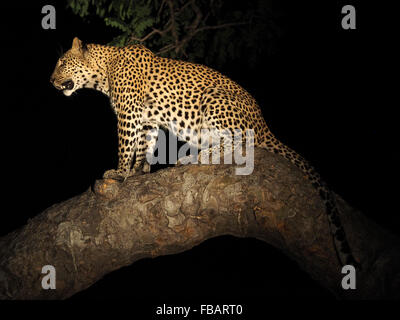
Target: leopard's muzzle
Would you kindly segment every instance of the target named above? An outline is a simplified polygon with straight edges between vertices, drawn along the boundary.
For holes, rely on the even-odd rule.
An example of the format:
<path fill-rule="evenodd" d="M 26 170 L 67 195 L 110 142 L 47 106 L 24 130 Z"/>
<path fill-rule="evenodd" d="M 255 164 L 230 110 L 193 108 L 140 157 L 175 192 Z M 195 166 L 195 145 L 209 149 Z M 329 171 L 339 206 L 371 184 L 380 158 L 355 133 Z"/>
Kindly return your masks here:
<path fill-rule="evenodd" d="M 61 83 L 61 85 L 60 85 L 56 83 L 54 78 L 51 78 L 50 81 L 55 88 L 59 90 L 72 90 L 74 87 L 74 82 L 72 80 L 68 80 Z"/>
<path fill-rule="evenodd" d="M 61 85 L 63 90 L 72 90 L 74 87 L 74 82 L 72 80 L 68 80 L 64 82 Z"/>

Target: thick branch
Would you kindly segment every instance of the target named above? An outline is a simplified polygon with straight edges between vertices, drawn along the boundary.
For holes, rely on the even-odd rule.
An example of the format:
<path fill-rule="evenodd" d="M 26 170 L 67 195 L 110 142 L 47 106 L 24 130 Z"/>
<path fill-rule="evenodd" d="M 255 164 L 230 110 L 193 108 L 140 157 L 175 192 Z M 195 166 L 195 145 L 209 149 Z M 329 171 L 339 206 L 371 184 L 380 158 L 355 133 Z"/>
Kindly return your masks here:
<path fill-rule="evenodd" d="M 171 168 L 154 173 L 130 178 L 121 184 L 111 180 L 98 180 L 93 188 L 80 195 L 48 208 L 21 228 L 0 239 L 0 298 L 17 299 L 53 299 L 66 298 L 90 286 L 106 274 L 143 258 L 177 253 L 188 250 L 209 238 L 227 234 L 242 237 L 255 237 L 279 248 L 322 285 L 339 297 L 352 298 L 388 298 L 399 297 L 400 245 L 398 239 L 374 224 L 338 198 L 338 203 L 349 242 L 357 259 L 363 262 L 363 272 L 357 276 L 357 289 L 344 291 L 340 285 L 343 276 L 334 251 L 323 204 L 318 195 L 299 170 L 279 156 L 257 149 L 255 155 L 255 168 L 253 174 L 246 176 L 235 175 L 234 166 L 224 165 L 199 166 L 193 165 Z M 45 290 L 41 288 L 42 267 L 49 264 L 55 266 L 57 273 L 57 290 Z"/>

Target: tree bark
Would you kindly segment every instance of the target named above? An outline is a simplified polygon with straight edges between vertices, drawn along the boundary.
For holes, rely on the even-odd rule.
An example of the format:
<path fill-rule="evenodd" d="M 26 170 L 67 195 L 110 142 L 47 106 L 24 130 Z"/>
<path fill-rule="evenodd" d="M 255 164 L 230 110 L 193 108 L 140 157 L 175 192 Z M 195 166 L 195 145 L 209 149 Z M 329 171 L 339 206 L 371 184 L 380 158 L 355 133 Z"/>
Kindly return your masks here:
<path fill-rule="evenodd" d="M 323 203 L 318 194 L 297 168 L 282 158 L 260 149 L 255 149 L 255 172 L 246 176 L 235 175 L 235 165 L 191 165 L 170 168 L 153 173 L 129 178 L 121 184 L 113 180 L 99 180 L 86 192 L 49 208 L 31 220 L 23 227 L 0 239 L 0 299 L 65 299 L 90 286 L 106 274 L 143 258 L 177 253 L 188 250 L 210 238 L 222 235 L 233 235 L 239 237 L 253 237 L 263 240 L 281 250 L 313 278 L 340 298 L 361 299 L 400 298 L 400 240 L 384 230 L 352 208 L 337 196 L 337 200 L 345 230 L 354 255 L 363 264 L 363 270 L 357 274 L 356 290 L 342 290 L 341 283 L 343 276 L 335 252 Z M 41 285 L 43 265 L 53 265 L 56 269 L 56 290 L 44 290 Z"/>

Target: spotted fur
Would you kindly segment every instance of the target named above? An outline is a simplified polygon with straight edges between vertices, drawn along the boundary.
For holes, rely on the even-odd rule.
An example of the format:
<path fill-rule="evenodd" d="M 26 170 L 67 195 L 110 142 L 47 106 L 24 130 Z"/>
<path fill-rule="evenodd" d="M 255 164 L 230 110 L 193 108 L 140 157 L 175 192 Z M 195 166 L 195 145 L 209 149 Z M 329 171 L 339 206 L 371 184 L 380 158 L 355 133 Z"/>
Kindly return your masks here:
<path fill-rule="evenodd" d="M 301 169 L 317 190 L 324 201 L 335 246 L 341 264 L 350 264 L 358 266 L 352 255 L 341 223 L 333 194 L 306 160 L 275 138 L 270 131 L 254 98 L 239 85 L 227 77 L 212 69 L 202 65 L 155 56 L 151 51 L 142 46 L 129 46 L 120 48 L 95 44 L 84 45 L 79 39 L 75 37 L 71 49 L 60 58 L 51 77 L 52 84 L 68 96 L 80 88 L 91 88 L 101 91 L 109 97 L 118 121 L 118 148 L 119 162 L 117 170 L 109 170 L 103 176 L 110 178 L 125 178 L 131 175 L 149 171 L 150 167 L 145 160 L 146 152 L 153 152 L 157 136 L 152 129 L 168 127 L 171 122 L 176 122 L 176 127 L 172 129 L 182 140 L 190 142 L 203 128 L 254 130 L 254 144 L 282 156 Z M 152 133 L 151 139 L 145 139 L 148 132 Z M 190 127 L 190 134 L 185 134 Z M 136 159 L 132 168 L 134 155 Z"/>

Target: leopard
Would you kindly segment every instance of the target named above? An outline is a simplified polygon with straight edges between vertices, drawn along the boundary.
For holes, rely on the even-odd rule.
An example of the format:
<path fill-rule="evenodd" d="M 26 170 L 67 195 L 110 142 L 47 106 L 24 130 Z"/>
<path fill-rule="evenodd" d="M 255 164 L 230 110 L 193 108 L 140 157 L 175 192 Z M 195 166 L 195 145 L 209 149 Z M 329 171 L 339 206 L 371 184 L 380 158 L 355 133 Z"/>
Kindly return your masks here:
<path fill-rule="evenodd" d="M 255 98 L 242 87 L 230 78 L 207 66 L 186 61 L 158 56 L 141 44 L 130 45 L 121 47 L 83 42 L 75 36 L 72 43 L 72 47 L 59 58 L 50 79 L 51 84 L 66 96 L 70 96 L 79 89 L 86 88 L 98 90 L 107 96 L 117 119 L 118 147 L 118 168 L 105 171 L 103 178 L 124 181 L 127 177 L 150 172 L 150 166 L 145 155 L 153 153 L 156 145 L 158 129 L 166 128 L 171 129 L 170 123 L 175 123 L 174 132 L 181 140 L 194 145 L 194 137 L 203 129 L 214 129 L 221 130 L 228 129 L 244 131 L 251 130 L 254 134 L 253 142 L 255 146 L 281 156 L 299 168 L 317 191 L 324 203 L 336 254 L 341 265 L 352 265 L 361 271 L 361 264 L 353 257 L 340 217 L 334 193 L 322 179 L 319 173 L 299 154 L 275 137 L 270 130 Z"/>

